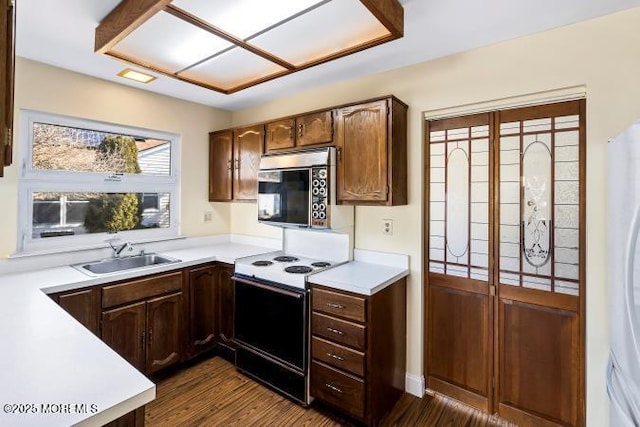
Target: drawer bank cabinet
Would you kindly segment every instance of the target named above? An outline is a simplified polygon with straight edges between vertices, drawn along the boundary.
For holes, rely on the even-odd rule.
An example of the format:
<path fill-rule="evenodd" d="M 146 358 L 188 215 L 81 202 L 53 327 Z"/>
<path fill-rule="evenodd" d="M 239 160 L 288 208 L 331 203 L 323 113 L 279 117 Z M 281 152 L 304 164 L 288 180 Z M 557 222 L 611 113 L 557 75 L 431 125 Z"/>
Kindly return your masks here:
<path fill-rule="evenodd" d="M 234 361 L 235 347 L 231 341 L 233 322 L 233 285 L 231 281 L 233 266 L 222 263 L 208 263 L 187 268 L 119 282 L 50 294 L 51 298 L 82 324 L 143 373 L 152 375 L 209 351 L 219 351 L 223 357 Z M 144 406 L 109 423 L 108 427 L 144 427 Z"/>
<path fill-rule="evenodd" d="M 311 321 L 311 357 L 310 390 L 312 396 L 367 425 L 377 425 L 393 407 L 404 391 L 405 386 L 406 334 L 406 279 L 402 278 L 371 296 L 365 296 L 314 285 L 311 289 L 312 308 Z"/>

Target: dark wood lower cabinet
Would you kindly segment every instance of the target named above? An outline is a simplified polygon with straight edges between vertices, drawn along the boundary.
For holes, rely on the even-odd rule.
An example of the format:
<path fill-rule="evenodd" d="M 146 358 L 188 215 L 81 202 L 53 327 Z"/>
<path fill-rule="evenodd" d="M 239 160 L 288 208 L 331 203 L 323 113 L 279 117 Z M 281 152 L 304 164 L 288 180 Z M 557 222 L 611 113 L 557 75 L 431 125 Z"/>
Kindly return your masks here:
<path fill-rule="evenodd" d="M 214 348 L 216 343 L 216 339 L 218 332 L 217 306 L 218 300 L 218 289 L 217 270 L 215 266 L 211 265 L 195 268 L 188 271 L 189 291 L 189 357 L 194 357 Z"/>
<path fill-rule="evenodd" d="M 53 294 L 49 296 L 55 301 L 66 311 L 93 333 L 99 337 L 100 331 L 99 325 L 100 319 L 100 290 L 97 286 L 92 288 L 80 289 Z"/>
<path fill-rule="evenodd" d="M 102 340 L 131 364 L 139 370 L 144 372 L 145 368 L 146 352 L 146 304 L 144 301 L 103 312 L 102 319 Z"/>
<path fill-rule="evenodd" d="M 332 290 L 318 286 L 312 285 L 311 348 L 312 356 L 310 378 L 310 392 L 313 397 L 368 425 L 378 425 L 384 416 L 389 413 L 405 390 L 406 328 L 406 279 L 403 278 L 371 296 L 365 296 Z"/>
<path fill-rule="evenodd" d="M 147 329 L 147 349 L 146 372 L 152 374 L 166 367 L 181 361 L 183 354 L 183 348 L 182 341 L 184 336 L 183 327 L 182 302 L 182 293 L 177 293 L 151 300 L 146 303 L 147 307 L 147 317 L 146 321 Z"/>
<path fill-rule="evenodd" d="M 217 310 L 219 329 L 218 345 L 222 351 L 222 355 L 230 361 L 235 361 L 235 352 L 236 346 L 232 341 L 234 326 L 233 327 L 234 307 L 234 286 L 232 281 L 233 271 L 233 266 L 219 263 L 217 276 L 218 280 L 218 301 Z"/>
<path fill-rule="evenodd" d="M 169 273 L 103 287 L 102 340 L 143 373 L 152 374 L 177 363 L 184 359 L 185 328 L 182 273 Z M 168 290 L 172 292 L 167 295 L 157 295 Z M 110 307 L 106 305 L 114 303 L 115 307 Z"/>
<path fill-rule="evenodd" d="M 144 427 L 145 421 L 145 411 L 144 406 L 139 408 L 126 414 L 119 418 L 105 425 L 104 427 Z"/>

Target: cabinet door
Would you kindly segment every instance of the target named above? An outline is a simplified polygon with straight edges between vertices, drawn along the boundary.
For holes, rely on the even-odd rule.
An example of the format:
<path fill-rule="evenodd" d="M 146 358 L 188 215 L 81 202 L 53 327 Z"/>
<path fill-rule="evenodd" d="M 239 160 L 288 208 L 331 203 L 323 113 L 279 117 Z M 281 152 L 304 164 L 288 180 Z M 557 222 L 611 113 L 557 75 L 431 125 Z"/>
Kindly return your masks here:
<path fill-rule="evenodd" d="M 331 143 L 333 140 L 333 120 L 332 111 L 321 112 L 309 114 L 296 118 L 296 144 L 299 146 L 303 146 L 326 143 Z"/>
<path fill-rule="evenodd" d="M 145 364 L 145 342 L 146 338 L 145 317 L 146 309 L 145 302 L 142 302 L 103 312 L 102 317 L 102 340 L 131 364 L 143 373 Z"/>
<path fill-rule="evenodd" d="M 209 138 L 209 201 L 231 201 L 233 196 L 232 190 L 233 176 L 233 133 L 230 129 L 225 131 L 211 133 Z"/>
<path fill-rule="evenodd" d="M 266 124 L 265 147 L 266 151 L 278 150 L 282 149 L 293 148 L 295 144 L 295 136 L 294 131 L 295 121 L 292 119 L 286 119 Z"/>
<path fill-rule="evenodd" d="M 99 319 L 100 315 L 99 300 L 99 288 L 89 288 L 60 294 L 57 300 L 60 306 L 94 334 L 99 336 Z"/>
<path fill-rule="evenodd" d="M 1 136 L 0 134 L 0 177 L 3 176 L 3 170 L 4 166 L 9 166 L 12 162 L 12 149 L 13 105 L 14 81 L 15 47 L 15 3 L 10 1 L 4 3 L 0 10 L 0 68 L 3 72 L 0 82 L 0 102 L 2 106 L 0 109 Z"/>
<path fill-rule="evenodd" d="M 194 269 L 189 272 L 189 307 L 190 312 L 189 319 L 189 337 L 189 355 L 192 357 L 205 351 L 211 348 L 215 345 L 215 340 L 218 324 L 216 316 L 217 302 L 217 270 L 211 266 Z"/>
<path fill-rule="evenodd" d="M 218 272 L 218 289 L 219 291 L 218 305 L 220 333 L 220 339 L 226 343 L 230 343 L 233 333 L 234 301 L 234 288 L 232 279 L 233 271 L 233 267 L 220 266 Z"/>
<path fill-rule="evenodd" d="M 183 328 L 182 309 L 182 292 L 149 300 L 147 303 L 147 367 L 146 372 L 150 374 L 180 361 L 182 353 L 182 340 L 184 336 Z"/>
<path fill-rule="evenodd" d="M 387 200 L 388 191 L 387 134 L 387 100 L 373 102 L 340 109 L 337 113 L 337 134 L 336 143 L 338 150 L 337 170 L 338 176 L 338 201 L 350 203 L 359 202 L 383 202 Z"/>
<path fill-rule="evenodd" d="M 235 171 L 233 188 L 234 200 L 255 200 L 257 197 L 257 177 L 259 166 L 260 157 L 263 152 L 264 132 L 264 127 L 260 125 L 235 130 L 234 143 Z"/>

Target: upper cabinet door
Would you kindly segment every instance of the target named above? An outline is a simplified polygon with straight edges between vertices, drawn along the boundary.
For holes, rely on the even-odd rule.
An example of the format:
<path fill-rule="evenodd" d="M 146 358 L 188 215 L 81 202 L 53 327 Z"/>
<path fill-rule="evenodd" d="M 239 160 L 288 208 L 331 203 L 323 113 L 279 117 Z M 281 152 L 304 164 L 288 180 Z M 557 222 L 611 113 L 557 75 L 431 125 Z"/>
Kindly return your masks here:
<path fill-rule="evenodd" d="M 337 110 L 337 132 L 336 145 L 338 149 L 338 188 L 338 201 L 350 203 L 367 202 L 386 202 L 388 193 L 387 142 L 387 100 L 383 100 L 344 108 Z"/>
<path fill-rule="evenodd" d="M 225 131 L 210 133 L 209 152 L 209 201 L 230 201 L 233 197 L 232 187 L 233 179 L 233 133 L 230 129 Z"/>
<path fill-rule="evenodd" d="M 332 110 L 322 112 L 309 114 L 296 118 L 296 145 L 301 146 L 312 145 L 316 144 L 329 143 L 333 142 L 333 121 Z"/>
<path fill-rule="evenodd" d="M 265 147 L 266 151 L 286 149 L 293 148 L 295 144 L 295 138 L 294 131 L 295 121 L 292 119 L 286 119 L 266 124 Z"/>
<path fill-rule="evenodd" d="M 264 125 L 257 125 L 249 127 L 236 129 L 234 135 L 234 146 L 235 168 L 233 191 L 235 200 L 257 200 L 257 177 L 259 166 L 260 157 L 263 152 L 264 136 Z"/>
<path fill-rule="evenodd" d="M 0 177 L 3 176 L 3 170 L 4 166 L 8 166 L 12 164 L 13 116 L 14 73 L 15 55 L 15 3 L 11 1 L 6 1 L 0 8 L 0 68 L 2 71 L 2 79 L 0 79 L 0 115 L 1 125 L 0 130 L 2 133 L 0 136 Z"/>

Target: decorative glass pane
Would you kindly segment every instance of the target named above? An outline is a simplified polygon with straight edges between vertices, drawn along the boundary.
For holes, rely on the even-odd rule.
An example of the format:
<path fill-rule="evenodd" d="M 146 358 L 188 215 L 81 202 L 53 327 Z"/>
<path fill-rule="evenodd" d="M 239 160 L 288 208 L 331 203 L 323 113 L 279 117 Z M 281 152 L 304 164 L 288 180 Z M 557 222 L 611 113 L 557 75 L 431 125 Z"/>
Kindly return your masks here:
<path fill-rule="evenodd" d="M 34 170 L 130 174 L 153 175 L 170 175 L 171 143 L 165 140 L 159 140 L 128 135 L 110 133 L 93 130 L 36 122 L 32 129 L 33 140 L 32 147 L 32 166 Z"/>
<path fill-rule="evenodd" d="M 433 131 L 435 132 L 430 132 L 430 141 L 433 142 L 440 141 L 444 141 L 445 139 L 445 131 Z M 440 145 L 432 144 L 430 147 L 431 153 L 434 154 L 434 149 L 438 147 Z M 441 144 L 440 147 L 442 147 Z"/>
<path fill-rule="evenodd" d="M 577 296 L 579 295 L 579 287 L 578 282 L 571 282 L 558 280 L 554 280 L 554 288 L 557 293 L 559 293 Z"/>
<path fill-rule="evenodd" d="M 462 148 L 455 148 L 448 157 L 447 168 L 447 249 L 450 254 L 457 258 L 464 257 L 467 253 L 468 248 L 469 198 L 469 165 L 467 153 Z"/>
<path fill-rule="evenodd" d="M 451 129 L 447 130 L 447 139 L 450 140 L 454 140 L 465 139 L 469 138 L 469 129 L 467 128 L 460 128 L 456 129 Z"/>
<path fill-rule="evenodd" d="M 170 193 L 66 193 L 38 192 L 33 194 L 32 199 L 33 216 L 32 223 L 32 235 L 34 239 L 129 230 L 155 228 L 170 228 Z"/>
<path fill-rule="evenodd" d="M 488 125 L 484 125 L 482 126 L 475 126 L 471 128 L 471 138 L 488 137 L 489 135 L 489 127 Z"/>
<path fill-rule="evenodd" d="M 551 255 L 550 246 L 550 212 L 551 200 L 550 196 L 551 188 L 551 155 L 545 143 L 536 141 L 531 143 L 526 149 L 523 156 L 523 178 L 524 196 L 522 209 L 523 215 L 522 219 L 523 249 L 524 258 L 532 267 L 541 267 L 549 261 Z"/>
<path fill-rule="evenodd" d="M 554 120 L 554 124 L 556 129 L 575 128 L 579 126 L 579 115 L 572 115 L 570 116 L 566 116 L 556 117 Z"/>
<path fill-rule="evenodd" d="M 516 134 L 520 133 L 520 123 L 521 122 L 517 121 L 515 122 L 501 123 L 500 126 L 500 133 L 501 137 L 503 135 Z M 502 140 L 501 143 L 502 145 Z"/>
<path fill-rule="evenodd" d="M 523 132 L 527 133 L 530 132 L 534 132 L 549 131 L 551 128 L 551 118 L 542 118 L 544 119 L 527 120 L 523 122 Z"/>

